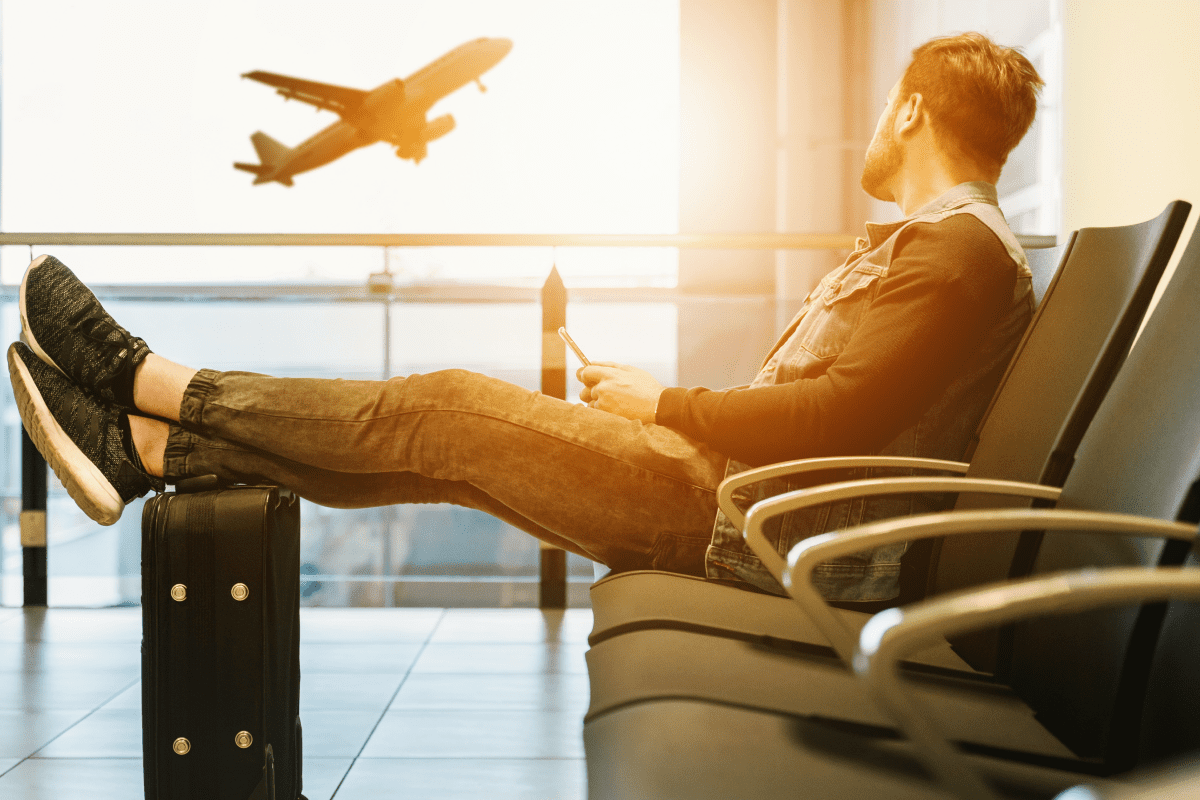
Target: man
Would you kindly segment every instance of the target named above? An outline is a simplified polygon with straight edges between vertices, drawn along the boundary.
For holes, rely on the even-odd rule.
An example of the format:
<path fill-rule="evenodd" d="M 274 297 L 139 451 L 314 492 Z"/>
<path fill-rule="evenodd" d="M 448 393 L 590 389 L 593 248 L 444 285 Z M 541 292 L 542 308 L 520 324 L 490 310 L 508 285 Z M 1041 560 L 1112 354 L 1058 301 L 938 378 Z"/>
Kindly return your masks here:
<path fill-rule="evenodd" d="M 188 477 L 212 473 L 230 480 L 276 482 L 319 504 L 340 507 L 446 501 L 486 511 L 542 539 L 618 569 L 649 568 L 740 580 L 777 593 L 779 589 L 716 508 L 714 489 L 727 473 L 773 461 L 823 455 L 884 453 L 959 459 L 1030 317 L 1032 306 L 1028 267 L 996 204 L 995 184 L 1005 159 L 1031 124 L 1041 81 L 1026 58 L 975 33 L 925 43 L 890 94 L 867 154 L 862 187 L 876 198 L 896 202 L 907 216 L 899 224 L 870 225 L 852 255 L 814 290 L 749 387 L 723 391 L 662 387 L 645 371 L 610 363 L 581 368 L 584 408 L 482 376 L 453 370 L 380 382 L 280 378 L 194 369 L 163 359 L 117 324 L 65 266 L 46 255 L 31 263 L 21 287 L 22 343 L 9 348 L 10 371 L 23 422 L 73 498 L 94 520 L 111 525 L 130 499 Z M 883 549 L 824 567 L 822 588 L 832 600 L 881 600 L 896 594 L 901 547 Z M 916 500 L 888 500 L 871 506 L 831 506 L 787 519 L 778 532 L 780 551 L 814 533 L 917 508 Z"/>

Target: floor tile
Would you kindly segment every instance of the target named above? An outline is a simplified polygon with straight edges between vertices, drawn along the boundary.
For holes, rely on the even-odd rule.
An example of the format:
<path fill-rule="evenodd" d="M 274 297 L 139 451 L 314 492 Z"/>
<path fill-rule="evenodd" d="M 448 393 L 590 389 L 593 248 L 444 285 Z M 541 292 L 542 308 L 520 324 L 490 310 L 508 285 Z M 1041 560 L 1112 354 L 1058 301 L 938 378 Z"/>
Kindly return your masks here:
<path fill-rule="evenodd" d="M 102 706 L 102 708 L 108 710 L 130 709 L 141 712 L 141 681 L 139 680 L 114 697 Z"/>
<path fill-rule="evenodd" d="M 303 764 L 303 793 L 307 800 L 331 800 L 350 767 L 353 761 L 350 757 L 338 758 L 324 758 L 310 757 L 306 755 Z"/>
<path fill-rule="evenodd" d="M 23 761 L 10 771 L 0 777 L 0 796 L 17 800 L 61 800 L 65 798 L 85 798 L 89 800 L 143 800 L 144 794 L 141 759 L 45 759 L 35 758 Z"/>
<path fill-rule="evenodd" d="M 59 758 L 80 759 L 103 758 L 140 758 L 142 754 L 142 720 L 140 711 L 124 709 L 98 709 L 37 752 L 39 758 Z"/>
<path fill-rule="evenodd" d="M 378 712 L 327 710 L 303 712 L 301 718 L 303 729 L 303 745 L 305 757 L 354 757 L 359 753 L 382 715 Z"/>
<path fill-rule="evenodd" d="M 445 612 L 441 609 L 333 608 L 303 608 L 301 612 L 301 636 L 303 642 L 361 642 L 374 643 L 397 642 L 425 642 Z"/>
<path fill-rule="evenodd" d="M 78 671 L 82 669 L 93 671 L 131 671 L 135 674 L 140 671 L 141 659 L 140 646 L 137 642 L 101 643 L 72 643 L 0 642 L 0 674 L 31 670 L 40 671 L 57 670 Z"/>
<path fill-rule="evenodd" d="M 359 759 L 351 769 L 337 795 L 337 800 L 360 800 L 396 797 L 445 800 L 478 800 L 485 797 L 489 800 L 583 800 L 586 796 L 586 770 L 583 761 L 574 759 L 386 759 Z"/>
<path fill-rule="evenodd" d="M 300 650 L 301 676 L 316 672 L 355 673 L 379 673 L 392 672 L 401 675 L 409 670 L 424 645 L 418 644 L 389 643 L 384 644 L 339 643 L 302 643 Z"/>
<path fill-rule="evenodd" d="M 43 710 L 35 712 L 23 711 L 0 711 L 0 758 L 25 758 L 43 747 L 49 742 L 88 714 L 90 709 L 78 710 Z"/>
<path fill-rule="evenodd" d="M 17 710 L 97 708 L 131 685 L 129 673 L 106 671 L 102 672 L 64 671 L 26 672 L 0 675 L 0 709 Z"/>
<path fill-rule="evenodd" d="M 467 675 L 414 674 L 406 678 L 389 710 L 448 709 L 575 711 L 582 717 L 588 707 L 590 686 L 586 675 L 543 674 L 535 675 L 497 675 L 493 674 Z"/>
<path fill-rule="evenodd" d="M 593 625 L 591 609 L 572 609 L 564 611 L 544 611 L 536 609 L 449 609 L 430 639 L 431 643 L 493 642 L 497 643 L 586 642 Z"/>
<path fill-rule="evenodd" d="M 364 758 L 583 758 L 582 716 L 574 712 L 416 710 L 387 712 L 362 753 Z"/>
<path fill-rule="evenodd" d="M 444 673 L 517 673 L 530 674 L 563 673 L 586 674 L 587 669 L 584 654 L 588 648 L 585 644 L 549 644 L 428 644 L 421 653 L 412 669 L 413 674 Z"/>
<path fill-rule="evenodd" d="M 312 710 L 373 710 L 382 713 L 391 701 L 404 678 L 401 673 L 314 673 L 302 675 L 301 686 L 300 707 L 302 712 Z"/>
<path fill-rule="evenodd" d="M 90 609 L 52 609 L 30 608 L 24 610 L 19 619 L 6 621 L 0 625 L 0 641 L 9 642 L 31 641 L 54 642 L 140 642 L 142 633 L 141 609 L 136 608 Z"/>

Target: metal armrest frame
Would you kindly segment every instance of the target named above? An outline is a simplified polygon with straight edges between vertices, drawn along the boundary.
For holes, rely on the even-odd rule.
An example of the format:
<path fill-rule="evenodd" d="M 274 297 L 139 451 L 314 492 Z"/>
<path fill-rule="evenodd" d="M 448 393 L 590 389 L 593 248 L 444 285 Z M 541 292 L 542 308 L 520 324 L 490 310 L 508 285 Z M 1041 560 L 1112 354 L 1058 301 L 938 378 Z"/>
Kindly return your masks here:
<path fill-rule="evenodd" d="M 1127 567 L 1064 573 L 950 595 L 899 609 L 889 609 L 874 616 L 863 629 L 853 669 L 864 678 L 872 696 L 895 720 L 937 779 L 962 798 L 993 800 L 999 796 L 926 716 L 921 714 L 900 680 L 899 661 L 939 638 L 1047 614 L 1062 614 L 1121 604 L 1164 601 L 1179 598 L 1200 600 L 1200 569 L 1175 567 L 1151 569 Z M 1194 525 L 1188 538 L 1196 539 Z"/>
<path fill-rule="evenodd" d="M 964 492 L 1020 496 L 1038 499 L 1056 500 L 1062 491 L 1058 488 L 1020 482 L 952 477 L 894 477 L 849 481 L 802 489 L 768 498 L 757 503 L 748 510 L 742 534 L 748 546 L 779 584 L 787 589 L 783 576 L 787 568 L 785 559 L 764 535 L 763 528 L 766 521 L 778 515 L 820 504 L 869 496 L 931 492 Z M 871 544 L 857 549 L 869 549 Z"/>
<path fill-rule="evenodd" d="M 808 472 L 835 469 L 874 468 L 902 468 L 925 469 L 965 474 L 970 464 L 963 462 L 911 457 L 875 456 L 812 458 L 778 463 L 751 469 L 727 477 L 718 487 L 718 505 L 725 515 L 739 530 L 744 529 L 745 515 L 733 502 L 733 493 L 746 486 L 769 479 L 801 474 Z"/>
<path fill-rule="evenodd" d="M 970 534 L 1032 530 L 1065 530 L 1133 536 L 1172 538 L 1190 540 L 1196 537 L 1196 525 L 1126 514 L 1054 509 L 1001 509 L 939 513 L 886 520 L 831 534 L 822 534 L 802 541 L 790 551 L 783 584 L 811 621 L 829 640 L 836 653 L 849 665 L 853 656 L 857 634 L 847 628 L 840 617 L 834 613 L 813 583 L 812 577 L 817 566 L 833 558 L 888 544 L 924 538 Z"/>

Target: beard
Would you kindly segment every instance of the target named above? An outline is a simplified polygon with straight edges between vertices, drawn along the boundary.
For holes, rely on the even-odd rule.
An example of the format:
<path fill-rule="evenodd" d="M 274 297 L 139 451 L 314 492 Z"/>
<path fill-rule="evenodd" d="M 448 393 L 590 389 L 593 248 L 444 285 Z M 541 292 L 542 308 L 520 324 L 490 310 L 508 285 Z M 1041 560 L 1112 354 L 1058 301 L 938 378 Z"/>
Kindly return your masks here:
<path fill-rule="evenodd" d="M 892 133 L 891 119 L 880 129 L 868 148 L 860 181 L 862 189 L 873 198 L 884 201 L 894 201 L 894 197 L 886 185 L 899 171 L 903 163 L 903 154 Z"/>

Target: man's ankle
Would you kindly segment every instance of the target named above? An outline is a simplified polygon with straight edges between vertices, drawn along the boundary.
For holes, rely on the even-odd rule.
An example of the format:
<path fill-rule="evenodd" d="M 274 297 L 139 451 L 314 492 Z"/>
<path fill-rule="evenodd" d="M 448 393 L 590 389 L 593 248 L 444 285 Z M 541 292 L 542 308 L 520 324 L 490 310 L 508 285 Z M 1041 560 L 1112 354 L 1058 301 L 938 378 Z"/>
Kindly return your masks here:
<path fill-rule="evenodd" d="M 130 437 L 129 441 L 132 461 L 149 475 L 159 478 L 163 477 L 163 468 L 167 435 L 169 429 L 166 423 L 159 420 L 130 414 L 128 418 Z"/>

